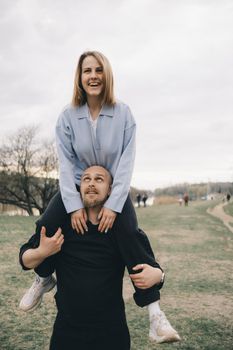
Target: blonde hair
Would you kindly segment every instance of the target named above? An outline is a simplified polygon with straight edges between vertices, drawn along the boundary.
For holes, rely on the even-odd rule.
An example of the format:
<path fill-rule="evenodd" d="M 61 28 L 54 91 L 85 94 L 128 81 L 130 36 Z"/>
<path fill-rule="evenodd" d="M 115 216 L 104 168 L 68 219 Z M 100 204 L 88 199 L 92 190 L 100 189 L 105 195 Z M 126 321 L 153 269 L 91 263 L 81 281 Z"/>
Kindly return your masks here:
<path fill-rule="evenodd" d="M 107 58 L 101 53 L 97 51 L 85 51 L 80 57 L 77 66 L 74 81 L 74 85 L 72 101 L 72 106 L 80 106 L 86 103 L 87 100 L 85 91 L 82 86 L 81 78 L 82 72 L 82 65 L 85 58 L 89 56 L 93 56 L 96 59 L 103 69 L 104 81 L 104 91 L 103 95 L 102 104 L 111 105 L 115 104 L 114 89 L 114 85 L 112 69 L 110 64 Z"/>

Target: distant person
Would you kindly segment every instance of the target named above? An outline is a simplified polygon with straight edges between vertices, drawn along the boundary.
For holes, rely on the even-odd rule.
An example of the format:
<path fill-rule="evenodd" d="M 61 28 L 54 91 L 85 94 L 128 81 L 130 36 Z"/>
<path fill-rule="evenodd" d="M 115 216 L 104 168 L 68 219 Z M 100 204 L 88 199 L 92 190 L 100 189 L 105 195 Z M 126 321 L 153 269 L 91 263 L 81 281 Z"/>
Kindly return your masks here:
<path fill-rule="evenodd" d="M 140 207 L 140 203 L 142 198 L 140 193 L 137 193 L 136 198 L 138 207 Z"/>
<path fill-rule="evenodd" d="M 183 199 L 180 197 L 178 201 L 180 206 L 182 206 Z"/>
<path fill-rule="evenodd" d="M 144 207 L 146 207 L 146 203 L 148 198 L 148 196 L 145 192 L 142 197 L 142 200 L 144 204 Z"/>
<path fill-rule="evenodd" d="M 229 202 L 231 198 L 231 197 L 230 193 L 227 193 L 226 200 L 227 198 L 227 202 Z"/>
<path fill-rule="evenodd" d="M 180 340 L 178 333 L 173 329 L 158 305 L 159 290 L 163 285 L 164 279 L 162 269 L 156 261 L 146 235 L 140 229 L 133 246 L 130 242 L 123 250 L 120 242 L 125 233 L 121 231 L 109 230 L 108 235 L 102 235 L 98 232 L 99 214 L 103 205 L 111 192 L 111 176 L 103 167 L 93 166 L 85 170 L 81 180 L 80 193 L 88 215 L 88 231 L 83 235 L 77 235 L 70 222 L 68 222 L 52 236 L 43 228 L 40 235 L 36 234 L 25 244 L 20 248 L 20 261 L 24 269 L 39 267 L 49 257 L 51 261 L 51 273 L 56 270 L 57 282 L 57 292 L 55 296 L 58 312 L 55 322 L 49 350 L 98 350 L 130 350 L 130 339 L 125 314 L 124 302 L 122 296 L 122 286 L 125 264 L 128 269 L 136 291 L 134 297 L 137 304 L 142 307 L 149 304 L 150 320 L 150 337 L 158 343 L 167 342 L 172 342 Z M 135 275 L 131 272 L 132 266 L 134 271 Z M 152 311 L 151 307 L 157 309 Z"/>
<path fill-rule="evenodd" d="M 185 193 L 183 197 L 184 202 L 185 206 L 188 206 L 189 201 L 189 197 L 187 193 Z"/>

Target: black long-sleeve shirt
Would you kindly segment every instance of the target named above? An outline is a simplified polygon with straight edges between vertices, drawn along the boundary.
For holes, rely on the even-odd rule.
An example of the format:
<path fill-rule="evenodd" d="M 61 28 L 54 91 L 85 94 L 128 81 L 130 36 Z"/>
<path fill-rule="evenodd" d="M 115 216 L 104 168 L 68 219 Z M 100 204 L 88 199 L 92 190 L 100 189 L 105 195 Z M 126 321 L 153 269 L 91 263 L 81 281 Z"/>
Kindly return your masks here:
<path fill-rule="evenodd" d="M 111 230 L 106 234 L 98 232 L 98 225 L 94 225 L 88 222 L 88 232 L 83 235 L 79 234 L 68 224 L 63 228 L 64 238 L 64 243 L 60 252 L 53 256 L 53 262 L 57 277 L 57 292 L 55 296 L 58 311 L 62 313 L 65 318 L 78 325 L 89 325 L 119 324 L 125 320 L 124 302 L 122 296 L 122 284 L 125 266 L 140 263 L 150 263 L 154 266 L 160 268 L 159 264 L 154 260 L 153 252 L 148 247 L 149 241 L 144 233 L 140 230 L 140 237 L 134 238 L 138 243 L 129 245 L 125 242 L 123 249 L 122 235 Z M 38 235 L 33 235 L 29 241 L 21 247 L 20 254 L 20 262 L 24 269 L 28 269 L 23 265 L 22 256 L 27 249 L 38 247 L 39 243 L 39 239 Z M 137 290 L 145 299 L 144 304 L 151 302 L 155 294 L 154 287 L 147 290 Z M 156 287 L 156 293 L 161 288 L 162 284 Z M 139 255 L 136 262 L 134 260 L 134 255 Z"/>

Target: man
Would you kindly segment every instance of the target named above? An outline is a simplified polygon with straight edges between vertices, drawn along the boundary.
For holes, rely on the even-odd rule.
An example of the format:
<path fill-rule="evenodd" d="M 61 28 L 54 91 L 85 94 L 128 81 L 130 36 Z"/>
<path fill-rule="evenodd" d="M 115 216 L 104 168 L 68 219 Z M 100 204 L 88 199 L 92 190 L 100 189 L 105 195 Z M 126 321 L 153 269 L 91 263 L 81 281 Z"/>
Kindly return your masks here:
<path fill-rule="evenodd" d="M 188 193 L 185 193 L 183 198 L 185 206 L 188 206 L 189 198 L 189 197 Z"/>
<path fill-rule="evenodd" d="M 125 264 L 130 272 L 140 270 L 135 274 L 130 274 L 136 290 L 134 297 L 136 302 L 139 306 L 149 305 L 150 321 L 150 337 L 158 342 L 176 341 L 180 340 L 179 335 L 172 327 L 159 307 L 159 290 L 163 284 L 162 278 L 163 274 L 159 265 L 155 260 L 148 239 L 141 230 L 134 247 L 129 246 L 124 249 L 118 244 L 120 239 L 124 239 L 124 233 L 112 230 L 105 234 L 99 234 L 98 229 L 98 215 L 111 190 L 111 176 L 105 169 L 99 166 L 94 166 L 85 170 L 81 182 L 81 196 L 88 215 L 88 232 L 83 235 L 77 235 L 68 222 L 64 228 L 60 229 L 51 237 L 46 236 L 45 228 L 42 229 L 38 248 L 35 243 L 38 239 L 35 234 L 21 249 L 19 258 L 24 269 L 39 267 L 49 256 L 52 272 L 56 270 L 57 280 L 57 292 L 55 296 L 58 312 L 54 327 L 50 348 L 51 350 L 76 349 L 118 349 L 125 350 L 130 348 L 130 342 L 122 296 L 122 284 Z"/>
<path fill-rule="evenodd" d="M 146 202 L 148 198 L 147 194 L 145 192 L 142 197 L 142 200 L 144 204 L 144 207 L 146 207 Z"/>
<path fill-rule="evenodd" d="M 138 209 L 140 207 L 141 197 L 140 193 L 137 193 L 136 198 L 138 206 Z"/>

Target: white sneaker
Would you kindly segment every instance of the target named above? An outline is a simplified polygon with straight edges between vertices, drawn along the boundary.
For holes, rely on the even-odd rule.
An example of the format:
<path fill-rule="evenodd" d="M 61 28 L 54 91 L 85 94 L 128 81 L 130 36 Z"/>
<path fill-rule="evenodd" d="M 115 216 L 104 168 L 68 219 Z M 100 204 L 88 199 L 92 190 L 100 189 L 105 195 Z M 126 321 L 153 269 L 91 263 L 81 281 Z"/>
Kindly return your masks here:
<path fill-rule="evenodd" d="M 26 312 L 28 311 L 32 311 L 38 307 L 41 303 L 42 299 L 44 293 L 48 292 L 53 289 L 56 284 L 56 279 L 52 276 L 51 276 L 47 278 L 40 278 L 37 274 L 35 280 L 31 286 L 24 295 L 20 302 L 19 307 L 22 310 Z"/>
<path fill-rule="evenodd" d="M 164 313 L 165 312 L 160 311 L 152 316 L 150 320 L 150 327 L 149 336 L 151 340 L 156 341 L 156 343 L 176 342 L 182 340 L 177 332 L 171 325 L 167 319 Z"/>

